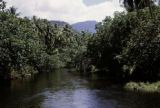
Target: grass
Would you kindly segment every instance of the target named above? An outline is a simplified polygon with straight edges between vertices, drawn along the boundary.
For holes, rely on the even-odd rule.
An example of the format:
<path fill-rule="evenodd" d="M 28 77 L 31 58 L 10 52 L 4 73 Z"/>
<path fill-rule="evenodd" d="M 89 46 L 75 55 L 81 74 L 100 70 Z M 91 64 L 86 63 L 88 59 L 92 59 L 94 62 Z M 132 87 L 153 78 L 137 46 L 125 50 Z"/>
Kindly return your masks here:
<path fill-rule="evenodd" d="M 123 87 L 127 90 L 134 91 L 147 92 L 156 93 L 154 92 L 160 93 L 160 81 L 152 83 L 146 82 L 148 83 L 140 82 L 130 82 L 128 83 Z"/>

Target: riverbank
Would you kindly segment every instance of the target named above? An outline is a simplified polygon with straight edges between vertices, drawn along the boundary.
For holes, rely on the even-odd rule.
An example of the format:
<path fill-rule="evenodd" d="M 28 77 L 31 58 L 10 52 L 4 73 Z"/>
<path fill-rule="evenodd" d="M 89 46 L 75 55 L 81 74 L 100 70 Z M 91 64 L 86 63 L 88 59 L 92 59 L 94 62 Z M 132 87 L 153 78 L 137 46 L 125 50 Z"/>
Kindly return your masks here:
<path fill-rule="evenodd" d="M 127 90 L 134 91 L 146 92 L 153 93 L 160 93 L 160 81 L 152 83 L 146 82 L 147 83 L 141 82 L 130 82 L 126 84 L 125 84 L 124 88 Z"/>

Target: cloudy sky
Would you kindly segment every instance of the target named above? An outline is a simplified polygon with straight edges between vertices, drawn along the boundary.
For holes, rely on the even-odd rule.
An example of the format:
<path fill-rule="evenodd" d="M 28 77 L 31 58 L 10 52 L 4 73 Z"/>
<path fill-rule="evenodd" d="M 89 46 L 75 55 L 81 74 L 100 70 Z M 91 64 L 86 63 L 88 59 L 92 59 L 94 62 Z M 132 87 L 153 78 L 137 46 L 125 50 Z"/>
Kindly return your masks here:
<path fill-rule="evenodd" d="M 116 11 L 123 11 L 123 9 L 124 8 L 120 7 L 119 0 L 5 0 L 8 4 L 9 6 L 12 5 L 18 8 L 18 12 L 21 12 L 21 15 L 24 16 L 31 16 L 35 15 L 39 17 L 44 18 L 51 20 L 62 20 L 68 22 L 72 24 L 73 23 L 89 20 L 91 20 L 102 21 L 105 17 L 106 16 L 113 16 L 113 13 Z"/>

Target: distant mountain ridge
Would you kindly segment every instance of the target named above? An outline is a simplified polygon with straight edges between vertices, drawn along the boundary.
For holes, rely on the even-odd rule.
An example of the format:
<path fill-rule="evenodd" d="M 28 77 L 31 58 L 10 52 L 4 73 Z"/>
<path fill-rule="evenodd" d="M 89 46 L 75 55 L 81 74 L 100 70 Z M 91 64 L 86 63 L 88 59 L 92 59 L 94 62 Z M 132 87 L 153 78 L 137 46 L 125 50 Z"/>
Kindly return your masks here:
<path fill-rule="evenodd" d="M 61 27 L 65 27 L 63 26 L 68 25 L 71 27 L 76 31 L 79 32 L 84 31 L 92 33 L 96 33 L 95 27 L 98 22 L 94 21 L 88 21 L 80 22 L 70 25 L 69 23 L 62 21 L 57 21 L 51 20 L 50 22 L 51 24 L 55 24 Z"/>
<path fill-rule="evenodd" d="M 82 22 L 79 22 L 71 25 L 73 28 L 74 29 L 78 31 L 78 32 L 85 31 L 89 32 L 94 33 L 96 32 L 95 27 L 97 23 L 96 21 L 86 21 Z"/>
<path fill-rule="evenodd" d="M 64 25 L 69 25 L 69 23 L 62 21 L 51 20 L 50 22 L 51 24 L 55 24 L 61 27 L 66 26 Z"/>

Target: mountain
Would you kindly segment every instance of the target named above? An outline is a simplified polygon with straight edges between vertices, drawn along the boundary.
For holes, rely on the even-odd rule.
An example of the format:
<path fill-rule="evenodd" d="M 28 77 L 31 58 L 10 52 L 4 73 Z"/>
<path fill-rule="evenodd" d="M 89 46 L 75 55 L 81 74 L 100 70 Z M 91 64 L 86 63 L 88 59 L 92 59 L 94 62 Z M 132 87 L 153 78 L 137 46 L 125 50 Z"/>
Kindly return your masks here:
<path fill-rule="evenodd" d="M 78 32 L 85 31 L 89 32 L 94 33 L 96 32 L 95 27 L 95 25 L 98 23 L 95 21 L 88 21 L 80 22 L 70 25 L 69 23 L 62 21 L 51 20 L 50 23 L 54 25 L 55 24 L 61 27 L 65 27 L 63 26 L 67 25 L 73 28 L 73 30 L 77 31 Z"/>
<path fill-rule="evenodd" d="M 54 25 L 55 24 L 61 27 L 64 27 L 66 25 L 70 25 L 66 22 L 62 21 L 51 20 L 50 23 Z"/>
<path fill-rule="evenodd" d="M 50 20 L 52 21 L 48 21 L 53 25 L 55 25 L 55 23 L 58 27 L 62 28 L 66 26 L 67 25 L 70 29 L 71 30 L 76 34 L 79 35 L 81 34 L 76 30 L 71 27 L 73 26 L 68 23 L 63 21 L 54 20 Z"/>
<path fill-rule="evenodd" d="M 79 32 L 83 31 L 92 32 L 90 33 L 95 33 L 96 32 L 95 27 L 95 25 L 98 23 L 95 21 L 86 21 L 84 22 L 79 22 L 71 25 L 73 29 L 74 29 Z"/>

